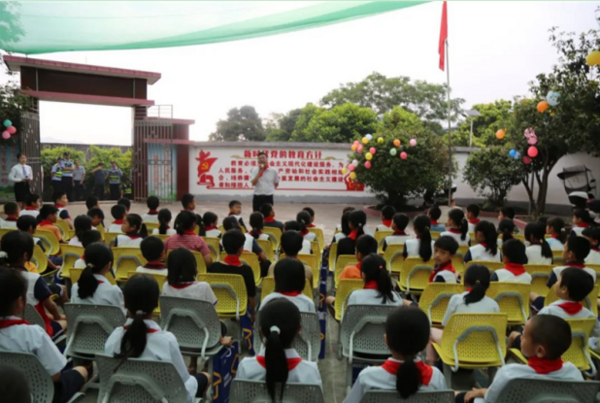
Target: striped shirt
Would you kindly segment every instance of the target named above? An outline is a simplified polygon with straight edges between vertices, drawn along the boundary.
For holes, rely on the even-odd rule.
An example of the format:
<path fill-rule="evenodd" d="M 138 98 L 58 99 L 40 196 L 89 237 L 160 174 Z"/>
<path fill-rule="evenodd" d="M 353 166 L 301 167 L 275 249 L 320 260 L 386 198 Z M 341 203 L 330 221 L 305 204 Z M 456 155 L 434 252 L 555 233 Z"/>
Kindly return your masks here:
<path fill-rule="evenodd" d="M 196 235 L 191 235 L 185 234 L 183 235 L 175 234 L 172 235 L 164 241 L 165 251 L 173 249 L 182 248 L 188 249 L 194 251 L 199 251 L 203 256 L 210 253 L 208 246 L 204 240 L 200 236 Z"/>

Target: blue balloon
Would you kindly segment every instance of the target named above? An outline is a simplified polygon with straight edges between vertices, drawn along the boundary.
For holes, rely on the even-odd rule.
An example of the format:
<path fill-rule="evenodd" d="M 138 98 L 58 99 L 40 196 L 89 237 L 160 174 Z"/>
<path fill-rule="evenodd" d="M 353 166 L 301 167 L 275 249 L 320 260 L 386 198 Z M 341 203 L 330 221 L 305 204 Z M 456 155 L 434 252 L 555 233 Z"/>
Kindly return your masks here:
<path fill-rule="evenodd" d="M 370 140 L 368 141 L 372 140 L 373 136 L 370 134 L 366 134 L 366 136 L 364 136 Z"/>
<path fill-rule="evenodd" d="M 559 101 L 560 93 L 555 91 L 549 91 L 546 97 L 546 101 L 547 101 L 549 105 L 554 107 L 558 105 L 559 103 Z"/>
<path fill-rule="evenodd" d="M 519 160 L 521 159 L 521 154 L 520 152 L 516 152 L 514 158 L 514 159 Z"/>
<path fill-rule="evenodd" d="M 8 127 L 12 126 L 12 122 L 8 119 L 6 119 L 3 123 L 5 127 L 9 128 Z"/>
<path fill-rule="evenodd" d="M 509 156 L 513 158 L 515 158 L 515 157 L 517 153 L 515 149 L 511 149 L 509 152 Z"/>

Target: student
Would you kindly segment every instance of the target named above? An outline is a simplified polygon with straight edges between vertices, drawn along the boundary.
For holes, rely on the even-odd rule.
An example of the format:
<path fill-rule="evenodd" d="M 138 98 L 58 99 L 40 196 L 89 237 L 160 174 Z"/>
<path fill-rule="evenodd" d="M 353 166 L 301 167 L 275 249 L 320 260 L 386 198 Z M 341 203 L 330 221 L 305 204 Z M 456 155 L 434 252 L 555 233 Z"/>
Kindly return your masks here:
<path fill-rule="evenodd" d="M 565 244 L 567 240 L 567 233 L 565 227 L 565 222 L 559 217 L 553 217 L 547 221 L 546 226 L 546 234 L 551 236 L 547 241 L 553 251 L 556 250 L 563 250 Z"/>
<path fill-rule="evenodd" d="M 306 226 L 309 228 L 316 228 L 316 225 L 314 224 L 315 218 L 315 210 L 309 207 L 302 208 L 304 209 L 302 210 L 305 211 L 310 214 L 310 223 Z"/>
<path fill-rule="evenodd" d="M 468 223 L 466 219 L 463 211 L 459 208 L 452 208 L 448 213 L 448 230 L 441 233 L 440 236 L 451 236 L 457 241 L 459 245 L 470 245 L 470 239 L 468 233 Z"/>
<path fill-rule="evenodd" d="M 88 210 L 88 211 L 93 209 L 96 208 L 100 208 L 99 201 L 98 197 L 97 197 L 93 195 L 91 196 L 89 196 L 86 200 L 86 206 Z"/>
<path fill-rule="evenodd" d="M 182 247 L 193 251 L 197 251 L 201 253 L 208 268 L 212 263 L 212 258 L 208 246 L 204 240 L 195 233 L 196 221 L 196 215 L 190 211 L 183 211 L 177 216 L 176 221 L 178 225 L 176 228 L 177 233 L 167 238 L 164 242 L 165 251 Z"/>
<path fill-rule="evenodd" d="M 284 299 L 275 299 L 262 308 L 258 324 L 260 336 L 263 342 L 263 348 L 256 357 L 246 357 L 239 363 L 236 378 L 242 380 L 265 381 L 267 390 L 273 403 L 276 401 L 276 387 L 279 383 L 284 391 L 286 383 L 302 383 L 322 385 L 320 374 L 316 363 L 304 360 L 299 355 L 292 345 L 294 339 L 301 329 L 301 317 L 299 309 L 291 301 Z"/>
<path fill-rule="evenodd" d="M 221 238 L 222 234 L 218 227 L 218 217 L 215 213 L 211 212 L 206 212 L 202 217 L 203 223 L 200 230 L 200 235 L 203 236 L 215 238 Z"/>
<path fill-rule="evenodd" d="M 591 248 L 590 252 L 586 258 L 585 261 L 586 264 L 600 264 L 600 250 L 599 246 L 600 238 L 600 229 L 596 227 L 585 228 L 582 234 L 590 243 Z"/>
<path fill-rule="evenodd" d="M 160 227 L 153 229 L 152 235 L 173 235 L 177 233 L 177 230 L 171 229 L 169 225 L 171 221 L 172 217 L 170 210 L 166 209 L 161 209 L 158 214 L 157 219 Z"/>
<path fill-rule="evenodd" d="M 435 205 L 429 209 L 428 213 L 428 217 L 430 221 L 431 225 L 430 227 L 430 231 L 438 232 L 442 232 L 446 231 L 446 227 L 441 223 L 438 222 L 440 218 L 442 213 L 440 208 L 436 205 Z"/>
<path fill-rule="evenodd" d="M 500 222 L 506 219 L 508 219 L 512 221 L 514 221 L 515 213 L 514 209 L 511 207 L 503 207 L 503 208 L 499 210 L 498 221 Z M 519 233 L 519 228 L 515 225 L 514 231 L 515 235 Z"/>
<path fill-rule="evenodd" d="M 581 236 L 584 229 L 588 228 L 593 221 L 588 211 L 584 209 L 577 208 L 573 210 L 573 223 L 574 225 L 571 232 L 578 236 Z"/>
<path fill-rule="evenodd" d="M 571 345 L 572 335 L 570 325 L 562 318 L 551 315 L 534 315 L 526 324 L 521 343 L 522 352 L 528 359 L 528 365 L 516 364 L 506 364 L 499 369 L 492 383 L 489 388 L 475 389 L 465 394 L 457 395 L 456 403 L 478 401 L 488 403 L 495 403 L 499 396 L 510 380 L 515 379 L 541 379 L 565 381 L 584 381 L 583 377 L 580 371 L 571 363 L 562 361 L 561 357 Z"/>
<path fill-rule="evenodd" d="M 532 280 L 532 276 L 525 269 L 524 265 L 528 263 L 525 245 L 518 239 L 511 239 L 503 243 L 502 248 L 502 257 L 505 265 L 504 268 L 496 270 L 492 275 L 490 281 L 509 283 L 520 283 L 531 284 Z"/>
<path fill-rule="evenodd" d="M 114 220 L 108 228 L 106 232 L 113 233 L 122 233 L 122 227 L 125 217 L 127 213 L 125 206 L 119 204 L 115 204 L 111 209 L 111 214 Z"/>
<path fill-rule="evenodd" d="M 20 213 L 19 207 L 17 203 L 13 202 L 8 202 L 4 204 L 4 211 L 6 218 L 0 220 L 0 228 L 17 228 L 16 223 L 19 217 Z"/>
<path fill-rule="evenodd" d="M 21 231 L 28 233 L 29 235 L 33 237 L 34 245 L 38 245 L 42 250 L 42 251 L 46 252 L 46 249 L 40 239 L 34 236 L 38 224 L 36 220 L 33 216 L 29 215 L 20 216 L 17 222 L 17 228 Z M 58 270 L 62 261 L 62 257 L 49 256 L 47 259 L 47 263 L 48 267 L 47 270 L 51 271 Z M 33 262 L 29 261 L 24 265 L 28 271 L 35 273 L 39 273 L 36 266 Z"/>
<path fill-rule="evenodd" d="M 97 231 L 99 226 L 104 227 L 103 222 L 105 217 L 103 211 L 99 208 L 93 208 L 89 210 L 88 209 L 87 215 L 91 218 L 92 222 L 92 229 Z"/>
<path fill-rule="evenodd" d="M 382 223 L 376 226 L 376 231 L 388 231 L 392 228 L 393 218 L 396 213 L 395 207 L 387 205 L 382 208 L 381 213 L 381 217 Z"/>
<path fill-rule="evenodd" d="M 355 210 L 354 207 L 345 207 L 342 211 L 342 216 L 343 218 L 344 214 L 349 213 Z M 342 227 L 341 223 L 336 226 L 336 231 L 342 231 Z"/>
<path fill-rule="evenodd" d="M 386 321 L 384 339 L 392 354 L 381 366 L 373 366 L 363 369 L 360 373 L 352 389 L 343 403 L 359 403 L 368 390 L 396 390 L 402 399 L 406 399 L 420 391 L 434 391 L 447 389 L 445 378 L 439 369 L 427 365 L 418 358 L 419 354 L 426 346 L 428 342 L 430 331 L 429 321 L 425 313 L 415 307 L 403 307 L 390 312 Z"/>
<path fill-rule="evenodd" d="M 152 320 L 152 313 L 158 306 L 160 293 L 158 284 L 152 276 L 145 274 L 137 274 L 128 280 L 124 288 L 124 296 L 128 319 L 123 327 L 116 328 L 106 341 L 105 348 L 105 354 L 126 360 L 130 358 L 138 358 L 168 362 L 172 362 L 183 382 L 188 393 L 188 402 L 192 402 L 198 397 L 202 397 L 211 381 L 210 375 L 203 373 L 193 375 L 189 374 L 180 351 L 175 335 L 167 331 L 162 331 L 159 325 Z"/>
<path fill-rule="evenodd" d="M 158 208 L 160 203 L 157 196 L 149 196 L 147 199 L 148 212 L 142 216 L 144 222 L 159 224 L 158 216 L 158 212 L 159 214 Z"/>
<path fill-rule="evenodd" d="M 82 235 L 81 239 L 84 250 L 89 246 L 94 243 L 102 243 L 102 239 L 99 231 L 90 230 L 92 231 L 85 231 Z M 75 261 L 73 268 L 86 268 L 85 255 L 84 255 Z M 61 275 L 59 272 L 59 278 Z M 60 269 L 62 270 L 64 267 Z"/>
<path fill-rule="evenodd" d="M 244 243 L 247 241 L 245 235 L 238 228 L 229 230 L 223 235 L 222 242 L 223 246 L 227 255 L 222 261 L 214 263 L 208 267 L 208 273 L 225 274 L 236 274 L 242 276 L 247 290 L 249 310 L 247 311 L 254 322 L 254 313 L 256 305 L 256 284 L 253 270 L 248 265 L 243 263 L 239 258 L 244 250 Z M 233 216 L 232 218 L 237 224 L 237 221 Z"/>
<path fill-rule="evenodd" d="M 38 229 L 49 231 L 53 233 L 59 242 L 63 242 L 60 230 L 55 224 L 58 218 L 58 208 L 52 205 L 46 204 L 40 209 L 40 213 L 38 217 L 40 220 L 38 225 Z"/>
<path fill-rule="evenodd" d="M 148 273 L 162 275 L 167 275 L 168 271 L 163 262 L 164 254 L 164 243 L 160 238 L 151 236 L 142 240 L 140 246 L 142 255 L 147 262 L 146 264 L 137 268 L 135 272 L 142 273 Z"/>
<path fill-rule="evenodd" d="M 259 262 L 261 270 L 261 277 L 265 277 L 267 275 L 271 262 L 267 258 L 265 253 L 262 249 L 258 244 L 253 236 L 247 233 L 243 235 L 245 236 L 244 251 L 251 252 L 257 255 Z M 223 220 L 223 226 L 226 232 L 232 229 L 241 229 L 239 222 L 235 217 L 231 216 L 227 217 Z M 223 243 L 221 240 L 221 246 Z"/>
<path fill-rule="evenodd" d="M 232 200 L 229 204 L 229 212 L 228 216 L 234 216 L 238 221 L 239 225 L 247 231 L 246 225 L 244 224 L 242 216 L 242 205 L 240 201 L 236 200 Z"/>
<path fill-rule="evenodd" d="M 363 259 L 361 267 L 361 275 L 364 282 L 363 289 L 352 292 L 348 298 L 348 305 L 394 305 L 399 306 L 403 305 L 403 300 L 393 289 L 392 282 L 386 266 L 386 261 L 379 254 L 370 254 Z"/>
<path fill-rule="evenodd" d="M 364 228 L 366 225 L 367 217 L 365 212 L 361 210 L 353 210 L 348 217 L 350 232 L 347 237 L 338 241 L 337 256 L 342 255 L 351 255 L 355 253 L 356 245 L 356 241 L 360 236 L 365 234 Z"/>
<path fill-rule="evenodd" d="M 51 377 L 55 388 L 53 402 L 67 402 L 78 392 L 82 389 L 89 376 L 86 368 L 77 366 L 66 370 L 67 361 L 65 357 L 58 349 L 46 332 L 38 326 L 29 324 L 26 320 L 21 319 L 32 287 L 28 283 L 28 277 L 18 270 L 2 268 L 0 272 L 0 349 L 6 351 L 29 353 L 36 355 L 42 365 Z M 3 401 L 18 402 L 3 395 Z M 31 395 L 26 401 L 32 401 Z"/>
<path fill-rule="evenodd" d="M 125 235 L 119 235 L 115 238 L 114 247 L 139 247 L 144 238 L 148 236 L 146 225 L 142 222 L 142 218 L 137 214 L 127 214 L 122 224 L 121 231 Z"/>
<path fill-rule="evenodd" d="M 263 216 L 261 212 L 255 212 L 250 215 L 249 223 L 252 230 L 248 233 L 255 239 L 266 240 L 270 240 L 269 236 L 261 231 L 264 227 Z"/>
<path fill-rule="evenodd" d="M 283 223 L 275 219 L 275 211 L 272 205 L 268 203 L 266 203 L 261 206 L 260 211 L 264 217 L 264 225 L 267 227 L 274 227 L 279 228 L 283 233 Z"/>
<path fill-rule="evenodd" d="M 464 262 L 477 261 L 502 261 L 501 253 L 498 248 L 497 235 L 496 229 L 492 223 L 488 221 L 480 221 L 475 227 L 474 234 L 478 244 L 469 248 L 464 257 Z"/>
<path fill-rule="evenodd" d="M 499 243 L 503 243 L 506 242 L 511 239 L 514 239 L 513 235 L 515 231 L 516 226 L 512 220 L 508 219 L 503 219 L 505 220 L 500 221 L 498 228 L 499 235 L 501 235 L 501 239 L 500 239 Z"/>
<path fill-rule="evenodd" d="M 296 219 L 300 226 L 300 233 L 308 242 L 316 241 L 316 235 L 314 232 L 310 232 L 308 229 L 311 222 L 310 214 L 306 211 L 302 211 L 297 214 Z"/>
<path fill-rule="evenodd" d="M 480 209 L 478 205 L 474 204 L 471 204 L 467 206 L 467 212 L 466 217 L 468 221 L 468 228 L 469 232 L 474 232 L 476 226 L 481 220 L 478 218 L 480 213 Z"/>
<path fill-rule="evenodd" d="M 333 238 L 332 243 L 336 243 L 340 241 L 341 239 L 345 238 L 350 234 L 351 230 L 349 224 L 350 211 L 343 213 L 341 220 L 340 228 L 340 232 L 335 233 Z"/>
<path fill-rule="evenodd" d="M 410 239 L 405 242 L 403 254 L 404 258 L 411 257 L 420 257 L 425 262 L 429 261 L 433 254 L 432 241 L 430 231 L 430 219 L 424 215 L 418 215 L 413 222 L 413 229 L 417 239 Z"/>
<path fill-rule="evenodd" d="M 526 251 L 528 260 L 528 264 L 544 264 L 549 265 L 553 263 L 553 254 L 549 244 L 548 243 L 545 238 L 546 229 L 543 223 L 539 222 L 529 222 L 525 228 L 525 240 L 529 242 L 529 245 Z"/>
<path fill-rule="evenodd" d="M 70 239 L 69 245 L 82 246 L 82 244 L 80 240 L 82 235 L 84 231 L 92 230 L 92 219 L 87 215 L 80 215 L 75 218 L 74 222 L 75 232 L 76 236 Z"/>
<path fill-rule="evenodd" d="M 86 265 L 77 283 L 73 284 L 71 291 L 71 302 L 74 303 L 98 305 L 108 305 L 120 307 L 125 313 L 122 290 L 116 285 L 111 285 L 109 281 L 106 277 L 111 270 L 114 260 L 112 250 L 105 244 L 100 242 L 96 242 L 85 248 L 85 261 Z"/>
<path fill-rule="evenodd" d="M 32 216 L 37 218 L 39 214 L 39 209 L 41 208 L 42 202 L 41 197 L 37 194 L 28 194 L 26 202 L 26 206 L 24 210 L 21 210 L 19 216 L 28 215 Z"/>
<path fill-rule="evenodd" d="M 296 305 L 301 312 L 316 312 L 315 305 L 312 299 L 303 294 L 306 283 L 305 271 L 304 266 L 299 260 L 290 258 L 285 258 L 278 261 L 275 265 L 274 273 L 275 287 L 275 291 L 265 296 L 259 308 L 259 312 L 271 301 L 275 299 L 282 298 L 289 300 Z"/>
<path fill-rule="evenodd" d="M 452 261 L 452 256 L 455 255 L 458 249 L 458 244 L 453 237 L 445 236 L 441 236 L 434 242 L 433 260 L 434 258 L 435 268 L 430 275 L 429 282 L 442 282 L 455 284 L 457 282 L 456 271 L 453 266 Z"/>
<path fill-rule="evenodd" d="M 339 279 L 362 279 L 362 273 L 361 269 L 362 265 L 362 262 L 366 256 L 377 253 L 378 244 L 375 238 L 366 234 L 359 237 L 356 243 L 356 250 L 355 255 L 357 260 L 357 264 L 348 266 L 344 268 L 340 275 Z"/>
<path fill-rule="evenodd" d="M 129 199 L 125 198 L 120 198 L 117 203 L 117 204 L 125 206 L 126 212 L 128 215 L 131 207 L 131 202 Z"/>
<path fill-rule="evenodd" d="M 588 255 L 591 249 L 589 241 L 583 237 L 569 237 L 566 245 L 563 251 L 563 259 L 566 265 L 553 268 L 547 284 L 549 288 L 555 284 L 562 271 L 563 270 L 568 267 L 576 267 L 582 269 L 590 275 L 596 282 L 596 273 L 593 269 L 585 267 L 585 259 Z"/>
<path fill-rule="evenodd" d="M 403 245 L 407 240 L 413 238 L 405 232 L 405 230 L 409 223 L 409 219 L 408 216 L 402 213 L 398 213 L 393 216 L 392 230 L 394 230 L 393 234 L 384 238 L 383 243 L 383 250 L 385 251 L 388 245 Z"/>
<path fill-rule="evenodd" d="M 73 226 L 69 212 L 66 209 L 68 202 L 66 191 L 55 192 L 54 197 L 55 206 L 58 210 L 58 217 L 68 223 L 70 229 L 73 229 Z"/>
<path fill-rule="evenodd" d="M 285 258 L 296 259 L 303 246 L 303 237 L 297 231 L 289 230 L 291 231 L 286 231 L 281 235 L 280 246 L 281 252 L 285 254 Z M 306 280 L 313 286 L 313 272 L 312 268 L 304 263 L 303 264 Z M 272 263 L 268 271 L 268 276 L 274 276 L 274 271 L 276 264 Z"/>

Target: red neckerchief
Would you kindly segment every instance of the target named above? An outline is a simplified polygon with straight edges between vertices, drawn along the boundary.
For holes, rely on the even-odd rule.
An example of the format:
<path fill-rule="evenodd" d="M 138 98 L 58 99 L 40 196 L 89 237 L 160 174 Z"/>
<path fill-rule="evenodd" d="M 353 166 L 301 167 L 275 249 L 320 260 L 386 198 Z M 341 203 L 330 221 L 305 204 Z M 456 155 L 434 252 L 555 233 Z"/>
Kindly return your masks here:
<path fill-rule="evenodd" d="M 395 236 L 401 236 L 399 235 L 405 236 L 407 235 L 405 231 L 406 230 L 395 230 L 392 235 Z"/>
<path fill-rule="evenodd" d="M 481 220 L 477 218 L 473 218 L 475 219 L 469 219 L 468 222 L 475 225 L 479 223 Z"/>
<path fill-rule="evenodd" d="M 349 238 L 354 241 L 357 239 L 358 235 L 358 230 L 352 230 L 348 236 L 348 238 Z"/>
<path fill-rule="evenodd" d="M 279 292 L 280 294 L 291 297 L 296 297 L 300 295 L 302 293 L 300 292 L 293 291 L 291 292 Z"/>
<path fill-rule="evenodd" d="M 126 236 L 127 236 L 132 240 L 138 239 L 141 238 L 138 234 L 126 234 Z"/>
<path fill-rule="evenodd" d="M 192 282 L 180 283 L 169 283 L 169 286 L 176 289 L 184 289 L 196 283 L 193 280 Z"/>
<path fill-rule="evenodd" d="M 53 224 L 50 220 L 46 219 L 43 220 L 42 219 L 38 225 L 40 226 L 44 226 L 53 225 Z"/>
<path fill-rule="evenodd" d="M 165 265 L 161 262 L 153 261 L 155 262 L 149 262 L 145 265 L 143 267 L 147 269 L 153 269 L 160 270 L 165 269 Z"/>
<path fill-rule="evenodd" d="M 61 209 L 61 208 L 63 209 L 66 207 L 57 203 L 55 203 L 55 207 Z"/>
<path fill-rule="evenodd" d="M 197 235 L 195 231 L 193 230 L 185 230 L 183 234 L 186 235 Z"/>
<path fill-rule="evenodd" d="M 510 263 L 506 263 L 504 269 L 508 270 L 510 272 L 515 276 L 519 276 L 527 272 L 526 271 L 526 270 L 522 264 Z"/>
<path fill-rule="evenodd" d="M 8 215 L 5 219 L 5 221 L 15 222 L 18 221 L 18 218 L 9 216 Z"/>
<path fill-rule="evenodd" d="M 242 266 L 243 263 L 241 261 L 238 255 L 227 255 L 223 260 L 223 262 L 231 266 Z"/>
<path fill-rule="evenodd" d="M 462 234 L 460 229 L 453 228 L 449 228 L 448 231 L 449 232 L 455 234 Z"/>
<path fill-rule="evenodd" d="M 259 176 L 259 178 L 263 178 L 262 177 L 268 168 L 269 168 L 269 164 L 267 162 L 264 167 L 264 169 Z"/>
<path fill-rule="evenodd" d="M 563 311 L 569 315 L 575 315 L 580 312 L 583 308 L 583 305 L 579 302 L 572 301 L 568 301 L 560 304 L 557 304 Z"/>
<path fill-rule="evenodd" d="M 563 366 L 563 362 L 561 358 L 554 360 L 544 359 L 533 356 L 528 358 L 528 364 L 531 368 L 535 370 L 536 373 L 541 374 L 546 374 L 560 370 Z"/>
<path fill-rule="evenodd" d="M 231 212 L 229 212 L 228 216 L 237 215 L 235 213 Z"/>
<path fill-rule="evenodd" d="M 573 267 L 582 269 L 585 268 L 585 265 L 581 263 L 568 263 L 564 266 L 569 267 Z"/>
<path fill-rule="evenodd" d="M 592 247 L 591 250 L 596 252 L 600 252 L 600 248 L 596 246 L 597 247 Z"/>
<path fill-rule="evenodd" d="M 558 239 L 558 234 L 551 234 L 551 238 L 556 239 Z"/>
<path fill-rule="evenodd" d="M 37 208 L 32 206 L 26 206 L 25 210 L 30 211 L 37 211 Z"/>
<path fill-rule="evenodd" d="M 105 282 L 101 280 L 97 280 L 98 285 L 99 284 L 103 284 Z"/>
<path fill-rule="evenodd" d="M 382 219 L 382 225 L 383 225 L 389 228 L 391 227 L 393 221 L 392 219 L 386 220 L 388 219 Z"/>
<path fill-rule="evenodd" d="M 303 236 L 305 236 L 310 232 L 307 230 L 302 231 L 301 229 L 300 234 Z"/>
<path fill-rule="evenodd" d="M 23 325 L 21 324 L 29 325 L 29 321 L 22 319 L 6 319 L 4 320 L 0 320 L 0 329 L 2 329 L 10 327 L 16 325 Z"/>
<path fill-rule="evenodd" d="M 365 282 L 363 289 L 369 289 L 376 290 L 378 289 L 377 284 L 377 282 L 373 280 Z"/>
<path fill-rule="evenodd" d="M 579 223 L 576 225 L 580 228 L 589 228 L 589 224 L 588 224 L 584 222 L 580 223 Z"/>
<path fill-rule="evenodd" d="M 158 214 L 158 210 L 149 210 L 147 214 L 150 215 L 156 215 Z"/>
<path fill-rule="evenodd" d="M 148 334 L 153 333 L 155 333 L 159 331 L 158 329 L 148 328 L 147 327 L 147 332 Z M 128 328 L 128 326 L 123 326 L 123 327 L 126 331 Z"/>
<path fill-rule="evenodd" d="M 80 259 L 85 260 L 85 255 L 82 255 L 80 258 Z"/>
<path fill-rule="evenodd" d="M 483 249 L 487 249 L 487 243 L 483 242 L 480 242 L 482 243 L 478 243 L 483 247 L 485 248 Z"/>
<path fill-rule="evenodd" d="M 256 231 L 252 231 L 251 234 L 252 235 L 254 236 L 255 234 L 258 238 L 262 233 L 262 231 L 258 230 Z"/>
<path fill-rule="evenodd" d="M 452 260 L 447 262 L 437 267 L 430 275 L 429 282 L 433 282 L 434 279 L 436 275 L 442 271 L 449 271 L 453 273 L 456 273 L 455 269 L 452 264 Z"/>
<path fill-rule="evenodd" d="M 267 217 L 266 219 L 265 217 L 263 221 L 266 223 L 271 223 L 275 221 L 275 218 L 273 217 Z"/>
<path fill-rule="evenodd" d="M 209 231 L 217 229 L 217 227 L 213 225 L 210 225 L 205 227 L 205 231 Z"/>
<path fill-rule="evenodd" d="M 317 228 L 315 227 L 317 226 L 312 223 L 311 223 L 306 226 L 309 228 Z"/>
<path fill-rule="evenodd" d="M 421 385 L 428 386 L 431 380 L 433 373 L 433 368 L 426 364 L 421 361 L 415 361 L 415 365 L 416 365 L 420 373 L 421 381 Z M 392 375 L 396 376 L 398 370 L 402 364 L 402 363 L 394 361 L 387 359 L 381 367 L 387 372 Z"/>
<path fill-rule="evenodd" d="M 288 371 L 290 371 L 296 368 L 302 360 L 302 358 L 288 358 L 287 361 Z M 260 365 L 264 368 L 266 368 L 266 364 L 265 357 L 263 356 L 256 356 L 256 359 L 259 364 Z"/>
<path fill-rule="evenodd" d="M 431 225 L 437 225 L 439 224 L 437 220 L 430 220 Z"/>
<path fill-rule="evenodd" d="M 118 220 L 114 220 L 113 223 L 114 224 L 120 224 L 122 225 L 124 220 L 122 219 L 116 219 Z"/>

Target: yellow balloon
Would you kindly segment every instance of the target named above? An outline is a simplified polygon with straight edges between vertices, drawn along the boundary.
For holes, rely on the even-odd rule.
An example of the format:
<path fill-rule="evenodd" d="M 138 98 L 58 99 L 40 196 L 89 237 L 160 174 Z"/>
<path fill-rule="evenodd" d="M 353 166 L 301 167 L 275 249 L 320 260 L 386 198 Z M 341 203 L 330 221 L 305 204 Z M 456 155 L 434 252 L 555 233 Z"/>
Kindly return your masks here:
<path fill-rule="evenodd" d="M 374 156 L 370 153 L 366 153 L 365 157 L 366 159 L 366 160 L 370 161 L 373 157 Z"/>
<path fill-rule="evenodd" d="M 355 172 L 351 172 L 349 176 L 351 180 L 357 179 L 356 178 L 356 174 Z"/>
<path fill-rule="evenodd" d="M 345 167 L 341 169 L 342 174 L 346 174 L 348 171 L 349 170 Z"/>
<path fill-rule="evenodd" d="M 586 58 L 586 63 L 590 66 L 592 66 L 600 64 L 600 51 L 596 50 L 593 50 Z"/>
<path fill-rule="evenodd" d="M 377 141 L 379 142 L 377 143 L 381 143 L 380 144 L 384 142 L 384 139 L 381 137 L 379 137 Z"/>
<path fill-rule="evenodd" d="M 370 141 L 369 140 L 367 137 L 363 137 L 362 139 L 362 143 L 365 144 L 366 144 Z"/>

